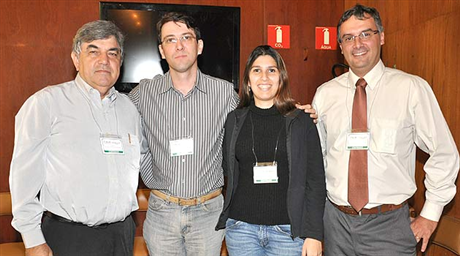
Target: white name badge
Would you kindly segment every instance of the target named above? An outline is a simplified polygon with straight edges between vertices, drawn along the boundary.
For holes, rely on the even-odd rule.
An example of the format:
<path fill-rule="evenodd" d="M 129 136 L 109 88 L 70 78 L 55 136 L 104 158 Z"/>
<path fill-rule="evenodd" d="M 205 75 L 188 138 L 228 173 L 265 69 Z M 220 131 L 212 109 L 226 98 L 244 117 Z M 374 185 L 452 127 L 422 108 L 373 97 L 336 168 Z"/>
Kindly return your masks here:
<path fill-rule="evenodd" d="M 260 163 L 256 163 L 256 164 L 253 168 L 253 169 L 254 177 L 253 175 L 254 184 L 276 183 L 278 183 L 277 166 L 276 162 L 264 162 Z"/>
<path fill-rule="evenodd" d="M 370 137 L 370 133 L 368 132 L 362 132 L 358 133 L 348 133 L 347 136 L 346 149 L 349 150 L 367 150 L 369 149 Z"/>
<path fill-rule="evenodd" d="M 100 136 L 101 145 L 103 153 L 106 154 L 124 154 L 123 145 L 122 141 L 120 136 L 116 135 L 106 134 Z"/>
<path fill-rule="evenodd" d="M 170 154 L 172 157 L 175 156 L 192 155 L 193 153 L 193 138 L 187 138 L 189 139 L 171 140 L 170 143 Z"/>

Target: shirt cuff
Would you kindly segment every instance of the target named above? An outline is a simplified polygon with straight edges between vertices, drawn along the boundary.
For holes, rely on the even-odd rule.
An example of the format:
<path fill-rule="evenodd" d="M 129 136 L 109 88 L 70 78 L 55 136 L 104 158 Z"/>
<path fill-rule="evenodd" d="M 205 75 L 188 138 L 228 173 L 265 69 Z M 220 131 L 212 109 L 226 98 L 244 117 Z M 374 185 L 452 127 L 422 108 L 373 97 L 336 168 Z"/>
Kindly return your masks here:
<path fill-rule="evenodd" d="M 432 221 L 438 222 L 442 214 L 443 210 L 444 207 L 433 203 L 428 201 L 426 201 L 420 214 L 420 216 Z"/>
<path fill-rule="evenodd" d="M 29 248 L 33 247 L 46 243 L 46 241 L 42 232 L 41 229 L 37 229 L 26 233 L 21 233 L 22 238 L 25 246 L 25 248 Z"/>

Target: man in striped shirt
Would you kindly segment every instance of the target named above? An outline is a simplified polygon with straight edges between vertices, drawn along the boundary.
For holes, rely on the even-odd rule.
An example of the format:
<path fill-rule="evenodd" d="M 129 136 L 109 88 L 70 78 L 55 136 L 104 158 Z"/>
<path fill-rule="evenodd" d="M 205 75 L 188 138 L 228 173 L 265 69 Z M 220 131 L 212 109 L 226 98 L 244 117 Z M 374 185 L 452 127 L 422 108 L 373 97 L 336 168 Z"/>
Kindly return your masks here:
<path fill-rule="evenodd" d="M 168 62 L 169 70 L 165 75 L 143 80 L 129 95 L 137 107 L 145 122 L 145 130 L 151 153 L 153 158 L 141 167 L 141 175 L 145 184 L 152 190 L 149 202 L 149 209 L 144 225 L 144 237 L 151 255 L 219 255 L 224 233 L 213 229 L 224 204 L 221 189 L 224 184 L 223 171 L 221 166 L 222 154 L 223 127 L 228 113 L 237 107 L 238 98 L 231 83 L 201 73 L 197 65 L 197 58 L 204 48 L 199 30 L 191 17 L 176 13 L 168 13 L 157 23 L 160 44 L 159 49 L 161 56 Z"/>

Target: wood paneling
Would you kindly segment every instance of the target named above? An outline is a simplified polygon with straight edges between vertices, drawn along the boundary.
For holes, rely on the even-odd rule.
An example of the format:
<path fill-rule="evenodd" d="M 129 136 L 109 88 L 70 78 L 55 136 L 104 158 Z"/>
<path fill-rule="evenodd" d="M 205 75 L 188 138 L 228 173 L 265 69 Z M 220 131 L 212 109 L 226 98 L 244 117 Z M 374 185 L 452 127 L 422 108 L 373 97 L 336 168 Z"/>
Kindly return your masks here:
<path fill-rule="evenodd" d="M 61 0 L 1 0 L 0 6 L 0 142 L 0 191 L 9 191 L 8 177 L 14 138 L 14 116 L 27 98 L 41 88 L 73 79 L 76 73 L 70 58 L 72 39 L 77 29 L 85 23 L 99 18 L 99 1 L 94 0 L 65 1 Z M 132 0 L 136 2 L 213 5 L 241 7 L 241 16 L 240 69 L 242 74 L 248 54 L 258 45 L 266 44 L 267 24 L 283 24 L 291 26 L 291 49 L 279 50 L 287 64 L 291 80 L 291 88 L 295 99 L 305 104 L 310 102 L 317 86 L 332 78 L 330 69 L 334 63 L 343 61 L 339 53 L 332 51 L 314 51 L 314 26 L 335 26 L 343 10 L 343 1 L 261 0 Z M 12 232 L 10 227 L 3 228 L 4 224 L 9 222 L 1 220 L 2 232 Z M 0 237 L 0 244 L 3 237 L 16 237 L 18 234 L 14 233 Z M 308 60 L 304 61 L 304 50 L 308 50 Z"/>
<path fill-rule="evenodd" d="M 317 87 L 321 84 L 333 78 L 331 72 L 332 65 L 344 61 L 339 51 L 323 51 L 315 50 L 315 32 L 314 27 L 319 26 L 336 26 L 343 9 L 343 4 L 339 1 L 266 1 L 265 10 L 265 24 L 291 25 L 291 49 L 280 49 L 279 51 L 285 60 L 291 80 L 291 90 L 295 99 L 301 102 L 311 102 Z M 306 52 L 308 52 L 308 57 L 305 61 Z"/>

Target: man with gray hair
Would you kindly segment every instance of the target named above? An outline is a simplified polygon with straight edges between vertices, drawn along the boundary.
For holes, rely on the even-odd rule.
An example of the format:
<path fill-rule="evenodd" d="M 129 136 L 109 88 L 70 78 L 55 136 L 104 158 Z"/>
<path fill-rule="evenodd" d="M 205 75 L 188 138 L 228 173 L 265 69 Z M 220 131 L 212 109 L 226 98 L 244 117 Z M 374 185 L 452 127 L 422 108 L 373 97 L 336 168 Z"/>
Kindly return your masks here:
<path fill-rule="evenodd" d="M 140 162 L 145 152 L 140 147 L 143 143 L 141 120 L 137 110 L 128 97 L 117 92 L 113 87 L 118 78 L 122 61 L 124 36 L 112 22 L 99 20 L 87 23 L 78 30 L 73 42 L 71 57 L 78 73 L 75 80 L 45 88 L 32 95 L 24 104 L 16 116 L 15 135 L 15 144 L 10 173 L 10 185 L 13 207 L 13 227 L 21 233 L 26 249 L 26 255 L 41 256 L 57 255 L 74 256 L 132 255 L 135 231 L 135 224 L 130 214 L 138 208 L 136 197 Z"/>

